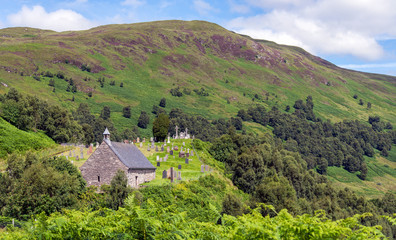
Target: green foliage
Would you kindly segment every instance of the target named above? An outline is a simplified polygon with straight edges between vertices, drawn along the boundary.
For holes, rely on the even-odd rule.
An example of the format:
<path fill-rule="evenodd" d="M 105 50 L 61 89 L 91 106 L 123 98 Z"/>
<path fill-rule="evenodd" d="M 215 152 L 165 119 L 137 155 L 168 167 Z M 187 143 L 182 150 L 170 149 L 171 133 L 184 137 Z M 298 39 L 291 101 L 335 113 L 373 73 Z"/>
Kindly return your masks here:
<path fill-rule="evenodd" d="M 107 203 L 108 207 L 112 209 L 117 210 L 124 205 L 124 202 L 128 195 L 131 191 L 131 188 L 126 184 L 128 184 L 128 180 L 126 175 L 125 172 L 119 169 L 116 174 L 111 181 L 111 183 L 109 188 L 104 188 L 106 193 L 108 194 L 107 197 Z"/>
<path fill-rule="evenodd" d="M 166 106 L 166 98 L 161 98 L 159 105 L 161 107 L 165 108 Z"/>
<path fill-rule="evenodd" d="M 162 113 L 158 115 L 158 117 L 154 120 L 153 125 L 153 135 L 158 141 L 162 141 L 167 137 L 168 133 L 168 129 L 170 124 L 169 117 L 165 114 Z"/>
<path fill-rule="evenodd" d="M 172 88 L 170 91 L 171 95 L 174 96 L 179 97 L 183 96 L 183 94 L 180 90 L 180 87 L 176 87 L 178 88 Z"/>
<path fill-rule="evenodd" d="M 150 119 L 148 114 L 145 111 L 141 111 L 141 113 L 138 120 L 138 127 L 145 129 L 146 129 L 148 124 L 149 124 Z"/>
<path fill-rule="evenodd" d="M 123 108 L 123 116 L 126 118 L 130 118 L 131 116 L 131 107 L 129 106 L 127 106 Z"/>
<path fill-rule="evenodd" d="M 109 106 L 104 106 L 100 115 L 100 118 L 104 119 L 102 120 L 106 120 L 110 119 L 111 115 L 111 111 Z"/>

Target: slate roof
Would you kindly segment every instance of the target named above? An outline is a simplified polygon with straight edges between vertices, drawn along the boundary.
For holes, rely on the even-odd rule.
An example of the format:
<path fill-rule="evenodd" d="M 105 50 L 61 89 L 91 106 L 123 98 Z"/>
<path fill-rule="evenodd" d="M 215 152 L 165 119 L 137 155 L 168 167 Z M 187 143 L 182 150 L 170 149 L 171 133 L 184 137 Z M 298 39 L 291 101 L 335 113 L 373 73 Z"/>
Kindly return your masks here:
<path fill-rule="evenodd" d="M 141 152 L 135 145 L 116 142 L 111 142 L 105 141 L 109 146 L 111 149 L 118 157 L 128 168 L 137 169 L 157 169 L 150 162 Z"/>

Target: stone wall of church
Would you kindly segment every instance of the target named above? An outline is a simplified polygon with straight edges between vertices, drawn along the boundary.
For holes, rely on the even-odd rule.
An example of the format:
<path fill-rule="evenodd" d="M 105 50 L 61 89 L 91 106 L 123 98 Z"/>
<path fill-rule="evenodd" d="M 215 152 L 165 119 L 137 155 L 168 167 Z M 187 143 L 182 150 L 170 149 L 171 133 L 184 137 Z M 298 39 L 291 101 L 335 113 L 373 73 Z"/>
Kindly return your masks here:
<path fill-rule="evenodd" d="M 128 178 L 128 185 L 134 188 L 138 188 L 140 184 L 142 184 L 146 182 L 148 182 L 155 179 L 155 169 L 150 170 L 146 169 L 145 170 L 129 169 L 128 172 L 127 176 Z"/>
<path fill-rule="evenodd" d="M 110 148 L 104 141 L 102 143 L 83 165 L 80 167 L 81 173 L 83 177 L 86 181 L 88 186 L 94 185 L 99 186 L 103 184 L 110 184 L 112 179 L 115 175 L 118 169 L 124 170 L 127 175 L 128 173 L 128 168 L 122 163 L 114 152 Z"/>

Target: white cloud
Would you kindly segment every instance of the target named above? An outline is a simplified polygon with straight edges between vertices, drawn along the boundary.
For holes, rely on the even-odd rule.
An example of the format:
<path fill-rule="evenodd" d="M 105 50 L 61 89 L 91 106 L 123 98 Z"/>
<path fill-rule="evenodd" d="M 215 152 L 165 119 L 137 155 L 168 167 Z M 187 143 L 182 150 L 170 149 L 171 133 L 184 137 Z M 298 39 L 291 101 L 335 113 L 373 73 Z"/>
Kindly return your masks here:
<path fill-rule="evenodd" d="M 362 69 L 379 68 L 396 68 L 396 62 L 392 62 L 390 63 L 369 64 L 353 64 L 341 65 L 340 67 L 344 68 L 355 69 Z"/>
<path fill-rule="evenodd" d="M 82 16 L 82 15 L 70 10 L 61 9 L 53 12 L 48 12 L 41 6 L 38 5 L 31 8 L 24 6 L 22 8 L 18 13 L 9 15 L 7 18 L 9 23 L 13 26 L 22 26 L 53 30 L 57 31 L 78 30 L 83 30 L 88 29 L 95 26 L 95 24 Z"/>
<path fill-rule="evenodd" d="M 246 4 L 240 4 L 236 3 L 232 0 L 229 0 L 230 8 L 231 12 L 239 13 L 244 14 L 248 13 L 250 11 L 250 7 Z"/>
<path fill-rule="evenodd" d="M 200 15 L 206 15 L 210 12 L 215 10 L 210 4 L 202 0 L 195 0 L 193 4 L 194 4 L 194 8 L 197 10 Z"/>
<path fill-rule="evenodd" d="M 146 2 L 143 0 L 126 0 L 122 2 L 121 5 L 135 7 L 135 8 L 145 4 Z"/>
<path fill-rule="evenodd" d="M 285 44 L 296 45 L 304 48 L 315 53 L 324 54 L 349 54 L 369 60 L 379 59 L 385 53 L 377 41 L 378 39 L 391 38 L 396 38 L 396 10 L 396 1 L 392 0 L 379 0 L 374 3 L 368 0 L 260 0 L 248 0 L 249 4 L 268 10 L 265 13 L 250 17 L 242 18 L 236 18 L 229 22 L 228 27 L 238 32 L 251 35 L 256 38 L 261 38 L 274 41 Z"/>

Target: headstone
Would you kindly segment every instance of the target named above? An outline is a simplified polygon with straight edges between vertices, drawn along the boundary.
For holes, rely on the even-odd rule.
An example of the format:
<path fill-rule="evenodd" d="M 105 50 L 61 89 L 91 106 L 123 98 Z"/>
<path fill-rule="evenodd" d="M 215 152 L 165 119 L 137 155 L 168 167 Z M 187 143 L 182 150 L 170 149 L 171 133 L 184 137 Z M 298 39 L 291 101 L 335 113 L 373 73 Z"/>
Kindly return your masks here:
<path fill-rule="evenodd" d="M 164 149 L 164 146 L 161 146 L 161 150 L 163 153 Z"/>
<path fill-rule="evenodd" d="M 160 162 L 157 162 L 157 167 L 160 167 Z"/>
<path fill-rule="evenodd" d="M 201 171 L 202 173 L 205 172 L 204 165 L 201 165 Z"/>
<path fill-rule="evenodd" d="M 182 180 L 181 175 L 181 171 L 178 171 L 178 175 L 177 180 Z"/>
<path fill-rule="evenodd" d="M 172 184 L 174 181 L 174 169 L 172 166 L 170 169 L 170 175 Z"/>
<path fill-rule="evenodd" d="M 151 148 L 154 148 L 154 142 L 151 142 Z"/>
<path fill-rule="evenodd" d="M 156 152 L 158 152 L 158 146 L 156 146 L 155 149 Z"/>
<path fill-rule="evenodd" d="M 182 151 L 179 152 L 179 157 L 182 158 L 186 157 L 185 156 L 185 153 Z"/>
<path fill-rule="evenodd" d="M 183 142 L 182 145 L 185 146 L 185 142 Z"/>
<path fill-rule="evenodd" d="M 167 143 L 170 143 L 170 136 L 168 136 L 168 140 Z"/>
<path fill-rule="evenodd" d="M 140 139 L 141 138 L 137 137 L 137 143 L 140 143 Z"/>
<path fill-rule="evenodd" d="M 162 162 L 163 160 L 163 158 L 160 158 L 159 161 Z"/>
<path fill-rule="evenodd" d="M 80 153 L 80 158 L 83 159 L 84 157 L 83 152 Z"/>
<path fill-rule="evenodd" d="M 150 137 L 150 142 L 153 142 L 154 138 L 153 140 L 153 137 Z"/>
<path fill-rule="evenodd" d="M 72 157 L 72 151 L 69 152 L 69 157 Z"/>
<path fill-rule="evenodd" d="M 209 167 L 208 165 L 205 165 L 205 171 L 207 171 L 208 172 L 210 168 Z"/>
<path fill-rule="evenodd" d="M 68 156 L 66 156 L 67 161 L 68 160 Z"/>
<path fill-rule="evenodd" d="M 169 145 L 167 148 L 167 153 L 169 153 L 170 149 Z"/>
<path fill-rule="evenodd" d="M 72 159 L 71 161 L 72 165 L 74 162 Z"/>
<path fill-rule="evenodd" d="M 178 169 L 181 170 L 182 166 L 183 165 L 178 165 Z"/>
<path fill-rule="evenodd" d="M 173 150 L 171 150 L 170 153 L 170 155 L 173 155 Z"/>
<path fill-rule="evenodd" d="M 140 142 L 140 148 L 142 148 L 143 144 L 144 143 Z"/>
<path fill-rule="evenodd" d="M 156 161 L 159 161 L 159 155 L 156 156 Z"/>
<path fill-rule="evenodd" d="M 176 146 L 175 145 L 174 150 L 178 151 L 178 146 Z"/>
<path fill-rule="evenodd" d="M 189 159 L 187 157 L 185 160 L 186 165 L 187 164 L 189 164 Z"/>
<path fill-rule="evenodd" d="M 165 179 L 167 178 L 167 170 L 164 170 L 162 174 L 162 178 Z"/>
<path fill-rule="evenodd" d="M 150 151 L 150 145 L 147 150 L 148 151 Z"/>
<path fill-rule="evenodd" d="M 146 141 L 145 137 L 144 139 L 143 137 L 143 143 L 147 142 Z"/>
<path fill-rule="evenodd" d="M 187 157 L 191 156 L 190 155 L 187 151 L 186 156 Z"/>
<path fill-rule="evenodd" d="M 79 157 L 77 156 L 75 156 L 76 161 L 79 161 Z"/>

